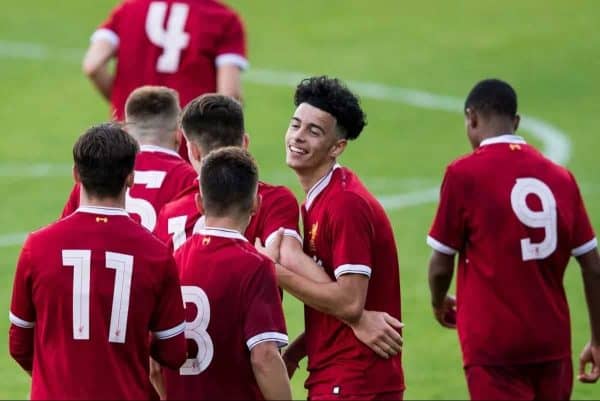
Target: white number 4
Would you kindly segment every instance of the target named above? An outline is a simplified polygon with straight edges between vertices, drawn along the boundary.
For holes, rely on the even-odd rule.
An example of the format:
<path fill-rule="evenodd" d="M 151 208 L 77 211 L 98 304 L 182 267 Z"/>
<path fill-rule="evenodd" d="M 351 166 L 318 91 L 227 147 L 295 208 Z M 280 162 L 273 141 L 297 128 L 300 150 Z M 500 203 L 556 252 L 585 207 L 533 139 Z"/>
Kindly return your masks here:
<path fill-rule="evenodd" d="M 511 192 L 511 205 L 514 212 L 517 217 L 525 226 L 533 228 L 543 228 L 545 233 L 542 242 L 538 243 L 532 243 L 530 238 L 525 238 L 521 239 L 521 245 L 522 259 L 526 261 L 530 260 L 543 259 L 549 256 L 556 250 L 557 244 L 557 214 L 555 197 L 549 187 L 543 182 L 535 178 L 518 178 Z M 526 199 L 531 193 L 540 199 L 541 205 L 541 210 L 537 211 L 532 210 L 527 204 Z"/>
<path fill-rule="evenodd" d="M 62 250 L 62 257 L 63 267 L 73 267 L 73 338 L 77 340 L 89 340 L 90 294 L 91 250 Z M 109 342 L 116 343 L 125 343 L 133 266 L 133 256 L 114 252 L 105 252 L 106 267 L 116 270 L 109 332 Z"/>
<path fill-rule="evenodd" d="M 182 3 L 173 3 L 165 29 L 164 24 L 168 7 L 167 3 L 158 1 L 150 4 L 145 26 L 146 33 L 151 43 L 155 45 L 163 48 L 163 54 L 157 59 L 156 71 L 163 73 L 175 73 L 178 69 L 182 50 L 188 46 L 189 42 L 189 34 L 183 31 L 185 26 L 189 10 L 189 5 Z"/>

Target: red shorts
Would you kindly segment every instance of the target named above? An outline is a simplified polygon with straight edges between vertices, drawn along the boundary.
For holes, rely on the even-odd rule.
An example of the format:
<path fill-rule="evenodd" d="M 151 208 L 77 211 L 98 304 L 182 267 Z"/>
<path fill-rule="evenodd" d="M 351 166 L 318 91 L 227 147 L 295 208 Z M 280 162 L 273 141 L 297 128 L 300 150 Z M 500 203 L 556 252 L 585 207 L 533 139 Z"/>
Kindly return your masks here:
<path fill-rule="evenodd" d="M 338 400 L 355 401 L 363 400 L 370 401 L 380 400 L 389 401 L 403 401 L 403 391 L 396 391 L 394 392 L 388 392 L 373 394 L 363 394 L 359 395 L 343 394 L 326 394 L 310 395 L 308 398 L 309 401 L 334 401 Z"/>
<path fill-rule="evenodd" d="M 465 372 L 471 400 L 566 400 L 570 399 L 573 383 L 572 358 L 566 358 L 561 360 L 534 364 L 506 366 L 468 366 Z"/>

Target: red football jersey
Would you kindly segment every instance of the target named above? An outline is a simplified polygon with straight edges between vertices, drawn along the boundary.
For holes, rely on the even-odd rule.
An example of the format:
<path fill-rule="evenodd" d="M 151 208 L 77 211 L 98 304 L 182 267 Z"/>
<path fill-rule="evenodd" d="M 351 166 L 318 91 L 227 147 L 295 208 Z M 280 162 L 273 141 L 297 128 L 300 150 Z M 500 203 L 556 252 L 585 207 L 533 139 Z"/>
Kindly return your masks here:
<path fill-rule="evenodd" d="M 465 365 L 499 365 L 534 363 L 570 357 L 570 330 L 569 313 L 563 285 L 563 277 L 570 255 L 580 255 L 594 249 L 597 244 L 575 179 L 567 170 L 553 163 L 518 136 L 506 135 L 483 141 L 473 153 L 448 165 L 442 186 L 440 204 L 427 241 L 435 250 L 450 255 L 459 252 L 457 283 L 457 325 Z"/>
<path fill-rule="evenodd" d="M 128 190 L 126 198 L 126 210 L 148 230 L 152 231 L 156 228 L 157 216 L 162 207 L 175 198 L 196 181 L 197 174 L 193 168 L 187 163 L 174 151 L 160 147 L 147 145 L 142 145 L 135 161 L 134 185 Z M 76 183 L 63 210 L 61 218 L 69 215 L 79 207 L 80 187 Z"/>
<path fill-rule="evenodd" d="M 92 207 L 81 207 L 78 211 L 65 218 L 31 234 L 25 242 L 18 263 L 13 290 L 10 317 L 12 324 L 22 328 L 34 328 L 33 361 L 31 399 L 146 399 L 150 396 L 149 369 L 149 332 L 159 339 L 168 339 L 184 333 L 184 313 L 177 269 L 168 248 L 145 229 L 131 219 L 123 209 Z"/>
<path fill-rule="evenodd" d="M 299 209 L 295 198 L 289 189 L 283 186 L 275 186 L 259 181 L 258 188 L 258 194 L 261 203 L 258 212 L 252 216 L 250 223 L 244 234 L 247 239 L 253 243 L 258 236 L 264 244 L 270 243 L 275 233 L 280 227 L 284 227 L 284 235 L 293 237 L 302 243 L 302 240 L 298 232 Z M 196 198 L 199 193 L 199 184 L 197 183 L 185 191 L 180 197 L 164 206 L 159 215 L 155 233 L 165 243 L 171 242 L 174 250 L 178 249 L 193 233 L 197 233 L 204 225 L 204 219 L 201 211 L 197 208 Z"/>
<path fill-rule="evenodd" d="M 320 180 L 308 193 L 302 208 L 304 232 L 304 251 L 322 266 L 332 280 L 344 274 L 362 274 L 370 277 L 365 309 L 384 311 L 397 318 L 401 319 L 400 298 L 399 267 L 395 241 L 391 224 L 383 208 L 350 170 L 336 165 L 333 170 Z M 336 318 L 305 306 L 305 329 L 309 376 L 305 384 L 310 395 L 336 394 L 359 395 L 405 390 L 400 355 L 386 360 L 378 356 L 357 339 L 349 327 Z"/>
<path fill-rule="evenodd" d="M 288 339 L 273 263 L 259 253 L 239 232 L 220 228 L 206 228 L 190 238 L 174 255 L 179 268 L 183 297 L 186 304 L 186 336 L 191 344 L 188 353 L 189 358 L 179 371 L 164 369 L 167 388 L 167 398 L 172 399 L 239 399 L 263 399 L 255 379 L 250 360 L 250 350 L 257 344 L 267 341 L 274 341 L 281 347 L 287 345 Z"/>
<path fill-rule="evenodd" d="M 102 39 L 110 41 L 116 48 L 117 65 L 111 95 L 113 117 L 119 120 L 123 120 L 126 99 L 133 90 L 144 85 L 162 85 L 174 89 L 179 93 L 181 105 L 185 105 L 191 100 L 204 93 L 216 92 L 216 68 L 221 65 L 232 64 L 244 69 L 248 66 L 246 55 L 246 41 L 243 23 L 238 15 L 230 8 L 214 0 L 127 0 L 118 5 L 106 20 L 92 36 L 92 41 Z M 182 145 L 179 153 L 187 159 L 186 147 Z"/>

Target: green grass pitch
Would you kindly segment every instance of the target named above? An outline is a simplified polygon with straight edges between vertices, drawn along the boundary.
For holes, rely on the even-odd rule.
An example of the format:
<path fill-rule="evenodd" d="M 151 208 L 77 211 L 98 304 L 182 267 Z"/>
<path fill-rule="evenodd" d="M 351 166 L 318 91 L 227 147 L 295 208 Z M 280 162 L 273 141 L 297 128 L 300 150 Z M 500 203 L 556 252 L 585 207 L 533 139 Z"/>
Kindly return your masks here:
<path fill-rule="evenodd" d="M 599 30 L 600 8 L 594 0 L 497 2 L 472 0 L 420 2 L 403 2 L 396 0 L 303 0 L 231 0 L 246 20 L 252 69 L 245 79 L 244 94 L 251 148 L 259 163 L 263 180 L 287 185 L 303 200 L 299 185 L 284 163 L 283 137 L 292 109 L 292 88 L 273 81 L 278 77 L 264 70 L 334 75 L 343 79 L 384 85 L 372 96 L 364 96 L 363 102 L 370 122 L 362 137 L 350 145 L 340 162 L 356 170 L 377 195 L 423 194 L 439 185 L 446 163 L 469 150 L 460 113 L 452 111 L 407 104 L 394 88 L 408 88 L 462 99 L 477 80 L 490 76 L 505 78 L 518 89 L 521 113 L 537 117 L 566 133 L 571 145 L 567 165 L 577 175 L 595 229 L 600 231 L 600 176 L 596 153 L 600 146 L 598 107 L 600 87 Z M 3 132 L 0 149 L 0 309 L 7 313 L 18 245 L 7 245 L 11 235 L 41 227 L 57 217 L 70 190 L 70 150 L 75 138 L 87 127 L 108 117 L 107 107 L 81 74 L 79 61 L 90 34 L 117 0 L 28 0 L 17 2 L 4 2 L 0 14 L 0 117 Z M 454 399 L 467 397 L 456 333 L 440 328 L 432 318 L 426 281 L 426 267 L 429 251 L 424 241 L 436 204 L 419 197 L 388 210 L 394 226 L 400 256 L 403 318 L 406 325 L 404 361 L 408 399 Z M 570 265 L 565 279 L 572 313 L 573 349 L 575 358 L 590 334 L 580 276 L 576 264 Z M 0 398 L 23 399 L 28 395 L 30 380 L 9 357 L 6 344 L 0 356 Z M 301 305 L 286 296 L 286 314 L 291 338 L 301 330 L 303 321 Z M 574 399 L 591 399 L 600 397 L 600 385 L 574 385 Z M 292 381 L 295 398 L 304 397 L 304 372 L 299 372 Z M 0 320 L 0 342 L 7 344 L 8 318 Z M 534 144 L 543 145 L 525 129 L 521 133 Z"/>

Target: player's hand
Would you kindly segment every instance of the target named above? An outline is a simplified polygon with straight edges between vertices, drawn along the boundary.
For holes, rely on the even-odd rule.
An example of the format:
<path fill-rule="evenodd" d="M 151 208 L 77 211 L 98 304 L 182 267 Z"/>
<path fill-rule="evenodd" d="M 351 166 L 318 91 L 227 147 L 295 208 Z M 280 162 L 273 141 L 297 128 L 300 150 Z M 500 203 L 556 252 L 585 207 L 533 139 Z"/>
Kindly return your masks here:
<path fill-rule="evenodd" d="M 454 296 L 447 294 L 442 304 L 438 307 L 435 306 L 433 307 L 435 319 L 444 327 L 452 329 L 456 329 L 456 300 Z"/>
<path fill-rule="evenodd" d="M 579 369 L 578 380 L 583 383 L 593 383 L 597 382 L 600 377 L 600 346 L 587 343 L 584 348 L 580 355 L 580 364 Z M 586 368 L 588 364 L 592 364 L 590 373 L 586 372 Z"/>
<path fill-rule="evenodd" d="M 257 251 L 270 259 L 275 263 L 279 263 L 280 257 L 280 249 L 284 231 L 283 228 L 279 228 L 276 232 L 271 242 L 266 246 L 263 245 L 261 239 L 257 237 L 254 244 Z"/>
<path fill-rule="evenodd" d="M 403 339 L 399 331 L 404 325 L 402 322 L 385 312 L 371 311 L 364 310 L 358 322 L 349 326 L 351 327 L 356 337 L 382 358 L 388 359 L 390 357 L 398 354 L 402 349 Z"/>
<path fill-rule="evenodd" d="M 287 350 L 283 353 L 282 358 L 285 364 L 288 376 L 291 379 L 299 366 L 299 361 L 297 361 L 291 358 Z"/>

